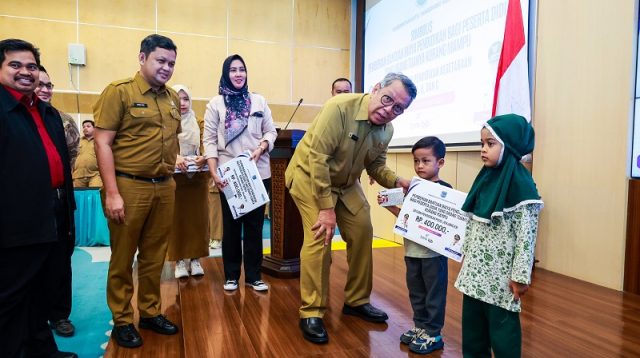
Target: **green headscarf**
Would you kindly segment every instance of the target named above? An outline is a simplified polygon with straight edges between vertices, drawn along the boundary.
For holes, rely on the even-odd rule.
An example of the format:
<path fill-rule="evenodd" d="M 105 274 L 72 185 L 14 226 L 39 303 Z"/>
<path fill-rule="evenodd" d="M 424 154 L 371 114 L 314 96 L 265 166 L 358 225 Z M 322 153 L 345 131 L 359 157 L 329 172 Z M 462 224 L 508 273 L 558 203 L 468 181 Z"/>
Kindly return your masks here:
<path fill-rule="evenodd" d="M 509 114 L 494 117 L 488 121 L 484 125 L 503 146 L 499 164 L 494 168 L 483 167 L 477 176 L 462 207 L 462 211 L 471 214 L 474 220 L 489 223 L 494 216 L 500 216 L 505 212 L 513 211 L 520 206 L 531 203 L 542 203 L 531 174 L 520 162 L 521 157 L 532 152 L 534 148 L 534 131 L 531 125 L 523 117 L 513 114 Z"/>

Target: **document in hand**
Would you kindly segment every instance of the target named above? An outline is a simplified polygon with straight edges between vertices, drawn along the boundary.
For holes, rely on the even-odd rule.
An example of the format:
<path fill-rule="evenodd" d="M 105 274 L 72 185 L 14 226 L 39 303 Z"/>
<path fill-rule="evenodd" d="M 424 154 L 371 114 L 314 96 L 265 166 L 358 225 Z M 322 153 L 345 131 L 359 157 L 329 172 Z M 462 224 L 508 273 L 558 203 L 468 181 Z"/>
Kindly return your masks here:
<path fill-rule="evenodd" d="M 247 151 L 217 168 L 218 174 L 227 184 L 222 190 L 226 198 L 233 216 L 236 219 L 270 201 L 265 187 L 259 174 L 255 161 L 250 160 L 251 153 Z"/>
<path fill-rule="evenodd" d="M 196 156 L 185 156 L 184 158 L 187 164 L 187 169 L 186 173 L 208 172 L 209 170 L 208 164 L 205 163 L 203 166 L 199 167 L 196 166 L 195 161 Z M 174 171 L 174 173 L 183 173 L 183 171 L 176 167 Z"/>
<path fill-rule="evenodd" d="M 468 216 L 460 209 L 466 198 L 467 194 L 414 176 L 394 228 L 395 233 L 426 247 L 456 261 L 460 262 L 463 257 L 461 249 L 463 243 Z"/>
<path fill-rule="evenodd" d="M 379 204 L 384 207 L 389 206 L 394 206 L 401 205 L 404 199 L 404 195 L 403 188 L 392 188 L 390 189 L 384 189 L 379 192 L 378 195 L 383 201 Z"/>

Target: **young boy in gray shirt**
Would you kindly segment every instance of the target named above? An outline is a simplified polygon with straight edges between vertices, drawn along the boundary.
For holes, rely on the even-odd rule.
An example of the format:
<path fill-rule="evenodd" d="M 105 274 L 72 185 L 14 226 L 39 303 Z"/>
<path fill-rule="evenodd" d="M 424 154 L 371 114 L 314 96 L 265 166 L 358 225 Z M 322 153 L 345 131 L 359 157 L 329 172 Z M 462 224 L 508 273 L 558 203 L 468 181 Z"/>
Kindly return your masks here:
<path fill-rule="evenodd" d="M 404 243 L 405 249 L 406 279 L 411 305 L 414 313 L 413 317 L 414 327 L 403 334 L 399 340 L 404 344 L 408 344 L 411 351 L 420 354 L 426 354 L 445 347 L 441 335 L 441 330 L 444 325 L 447 287 L 448 283 L 448 263 L 447 258 L 425 247 L 405 238 Z M 421 139 L 412 146 L 412 152 L 414 159 L 414 170 L 420 178 L 451 188 L 451 185 L 439 179 L 439 171 L 444 164 L 446 148 L 443 142 L 437 137 L 429 136 Z M 397 206 L 386 206 L 388 210 L 397 217 L 401 209 Z M 378 196 L 378 203 L 381 204 L 382 198 Z"/>

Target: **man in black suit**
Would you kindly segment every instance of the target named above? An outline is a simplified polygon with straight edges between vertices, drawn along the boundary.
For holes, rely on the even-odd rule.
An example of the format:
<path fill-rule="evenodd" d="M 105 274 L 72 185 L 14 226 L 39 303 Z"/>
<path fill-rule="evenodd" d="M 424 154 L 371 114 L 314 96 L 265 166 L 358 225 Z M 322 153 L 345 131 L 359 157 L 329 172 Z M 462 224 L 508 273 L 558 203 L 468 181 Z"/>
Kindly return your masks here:
<path fill-rule="evenodd" d="M 59 289 L 65 255 L 58 242 L 74 240 L 73 211 L 75 207 L 69 159 L 61 118 L 56 110 L 48 104 L 39 100 L 34 93 L 39 81 L 39 52 L 33 45 L 23 40 L 5 39 L 0 42 L 0 197 L 2 201 L 0 208 L 0 357 L 77 357 L 75 353 L 59 352 L 47 322 L 46 314 L 50 308 L 49 297 Z"/>

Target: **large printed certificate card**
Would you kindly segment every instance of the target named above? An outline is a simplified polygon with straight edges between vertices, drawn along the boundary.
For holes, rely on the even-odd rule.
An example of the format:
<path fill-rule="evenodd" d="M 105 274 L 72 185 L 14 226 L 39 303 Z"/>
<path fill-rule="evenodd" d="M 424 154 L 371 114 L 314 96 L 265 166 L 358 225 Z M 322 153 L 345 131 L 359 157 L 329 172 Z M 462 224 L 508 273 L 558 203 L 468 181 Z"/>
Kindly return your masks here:
<path fill-rule="evenodd" d="M 233 159 L 217 168 L 218 174 L 227 184 L 222 190 L 227 200 L 234 219 L 236 219 L 270 201 L 265 187 L 260 176 L 256 165 L 254 161 L 250 160 L 251 152 L 245 152 Z"/>
<path fill-rule="evenodd" d="M 467 194 L 414 176 L 394 228 L 395 233 L 426 247 L 456 261 L 460 262 L 463 256 L 461 250 L 464 239 L 465 230 L 468 218 L 460 209 L 466 198 Z"/>

